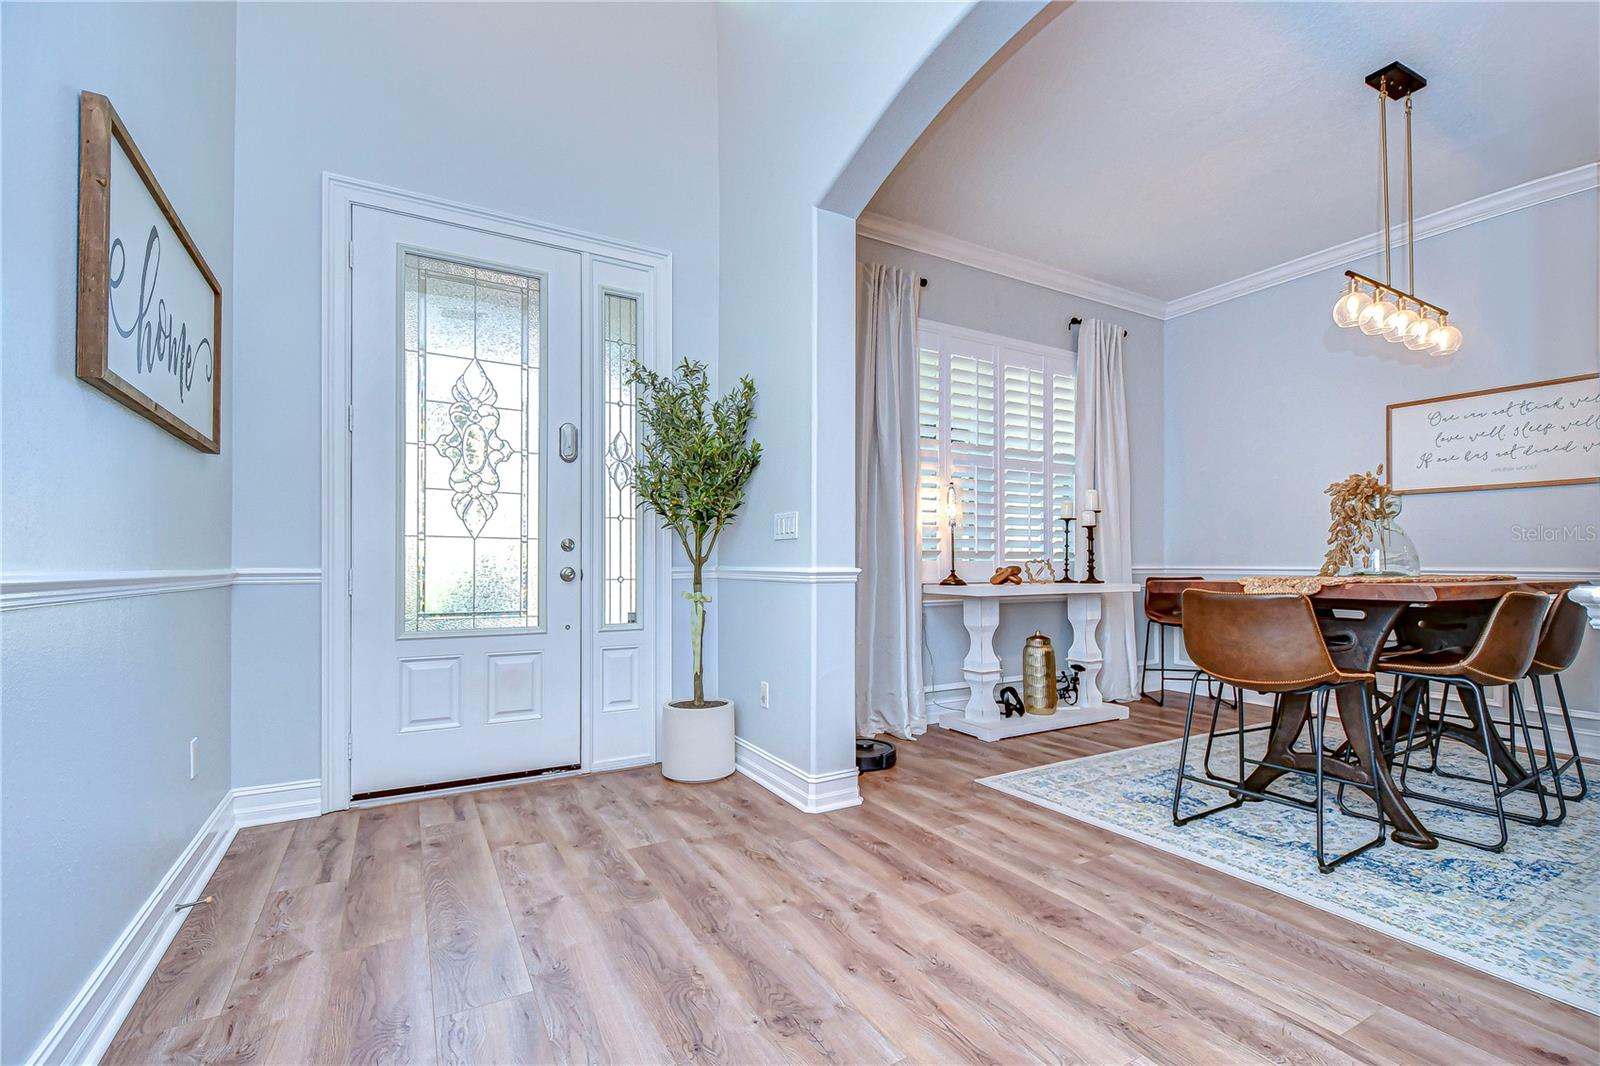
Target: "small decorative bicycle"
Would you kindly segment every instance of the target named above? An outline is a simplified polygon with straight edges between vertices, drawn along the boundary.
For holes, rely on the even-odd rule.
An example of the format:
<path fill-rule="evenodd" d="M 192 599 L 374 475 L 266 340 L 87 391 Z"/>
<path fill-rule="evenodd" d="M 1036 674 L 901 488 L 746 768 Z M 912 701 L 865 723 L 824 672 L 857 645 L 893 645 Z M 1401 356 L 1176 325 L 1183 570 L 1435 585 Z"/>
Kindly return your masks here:
<path fill-rule="evenodd" d="M 1083 666 L 1075 664 L 1069 664 L 1069 670 L 1063 670 L 1057 675 L 1058 698 L 1061 703 L 1070 706 L 1076 705 L 1079 699 L 1080 691 L 1080 677 L 1084 670 Z"/>

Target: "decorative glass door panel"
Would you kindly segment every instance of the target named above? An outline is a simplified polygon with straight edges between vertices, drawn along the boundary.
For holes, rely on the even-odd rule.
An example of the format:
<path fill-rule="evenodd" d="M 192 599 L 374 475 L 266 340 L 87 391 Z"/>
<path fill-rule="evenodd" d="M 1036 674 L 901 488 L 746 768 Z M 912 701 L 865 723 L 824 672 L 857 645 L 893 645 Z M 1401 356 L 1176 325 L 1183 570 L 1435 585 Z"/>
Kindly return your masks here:
<path fill-rule="evenodd" d="M 540 358 L 543 289 L 539 279 L 406 252 L 404 263 L 405 334 L 401 464 L 405 486 L 403 513 L 403 632 L 407 634 L 480 629 L 539 629 L 539 446 L 542 406 Z"/>

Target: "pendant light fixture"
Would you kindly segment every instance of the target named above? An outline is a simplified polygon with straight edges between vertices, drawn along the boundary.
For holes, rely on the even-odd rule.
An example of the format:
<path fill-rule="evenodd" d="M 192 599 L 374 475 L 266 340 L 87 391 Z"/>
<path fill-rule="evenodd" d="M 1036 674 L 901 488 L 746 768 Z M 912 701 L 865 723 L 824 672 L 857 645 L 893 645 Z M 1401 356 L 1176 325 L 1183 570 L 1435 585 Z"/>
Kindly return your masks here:
<path fill-rule="evenodd" d="M 1377 92 L 1380 105 L 1380 137 L 1384 281 L 1379 281 L 1353 271 L 1346 271 L 1347 285 L 1333 306 L 1333 320 L 1340 328 L 1359 328 L 1364 334 L 1381 336 L 1394 343 L 1402 343 L 1409 349 L 1444 356 L 1459 350 L 1462 340 L 1461 330 L 1450 324 L 1447 311 L 1416 296 L 1415 272 L 1412 131 L 1412 95 L 1427 85 L 1425 78 L 1397 61 L 1368 76 L 1365 83 Z M 1387 126 L 1387 111 L 1390 100 L 1403 100 L 1405 128 L 1405 187 L 1408 267 L 1407 290 L 1402 290 L 1393 285 Z"/>

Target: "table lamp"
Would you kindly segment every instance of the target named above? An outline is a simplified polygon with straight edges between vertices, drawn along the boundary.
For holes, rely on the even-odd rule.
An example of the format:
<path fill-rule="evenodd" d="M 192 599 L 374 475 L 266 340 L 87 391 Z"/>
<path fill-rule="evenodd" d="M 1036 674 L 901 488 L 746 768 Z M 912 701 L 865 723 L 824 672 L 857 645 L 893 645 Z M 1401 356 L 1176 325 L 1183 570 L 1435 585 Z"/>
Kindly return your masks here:
<path fill-rule="evenodd" d="M 957 586 L 967 584 L 956 572 L 956 528 L 962 517 L 962 505 L 953 480 L 948 483 L 943 509 L 947 517 L 951 560 L 950 572 L 939 584 L 947 586 Z"/>

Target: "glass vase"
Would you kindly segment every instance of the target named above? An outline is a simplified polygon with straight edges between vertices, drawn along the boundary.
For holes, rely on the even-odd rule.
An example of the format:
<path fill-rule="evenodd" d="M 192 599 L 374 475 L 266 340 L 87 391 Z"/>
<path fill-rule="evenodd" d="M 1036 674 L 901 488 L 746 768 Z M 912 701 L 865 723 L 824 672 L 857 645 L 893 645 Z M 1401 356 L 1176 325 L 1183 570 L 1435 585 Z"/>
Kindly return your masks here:
<path fill-rule="evenodd" d="M 1367 532 L 1367 548 L 1359 557 L 1353 573 L 1364 575 L 1387 576 L 1418 576 L 1421 572 L 1420 556 L 1412 539 L 1396 521 L 1401 510 L 1401 497 L 1395 496 L 1390 498 L 1383 516 L 1370 523 Z"/>

